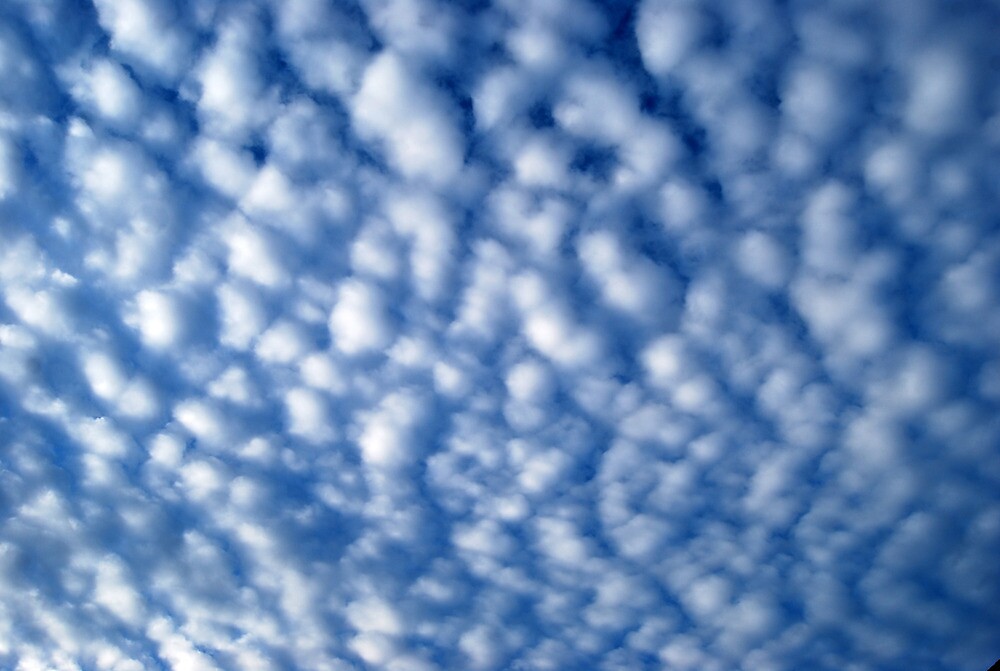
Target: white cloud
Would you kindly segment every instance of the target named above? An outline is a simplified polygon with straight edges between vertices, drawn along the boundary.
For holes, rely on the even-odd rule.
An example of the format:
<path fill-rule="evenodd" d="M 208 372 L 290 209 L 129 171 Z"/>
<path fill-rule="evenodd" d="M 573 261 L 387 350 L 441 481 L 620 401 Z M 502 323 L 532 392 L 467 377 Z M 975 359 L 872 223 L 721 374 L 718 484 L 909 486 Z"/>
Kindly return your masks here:
<path fill-rule="evenodd" d="M 239 199 L 247 190 L 254 180 L 255 168 L 252 157 L 248 152 L 240 150 L 224 142 L 210 138 L 199 138 L 192 153 L 192 160 L 197 166 L 206 182 L 230 198 Z"/>
<path fill-rule="evenodd" d="M 806 61 L 797 64 L 791 70 L 783 87 L 781 107 L 783 113 L 794 128 L 816 142 L 824 142 L 836 140 L 841 136 L 858 111 L 858 104 L 852 104 L 857 94 L 854 86 L 842 72 L 826 63 Z"/>
<path fill-rule="evenodd" d="M 361 87 L 351 105 L 352 118 L 360 133 L 382 143 L 391 161 L 405 177 L 423 179 L 440 186 L 448 183 L 456 177 L 464 162 L 464 142 L 455 125 L 454 113 L 445 98 L 418 75 L 411 71 L 402 57 L 388 51 L 375 58 L 365 71 Z"/>
<path fill-rule="evenodd" d="M 190 37 L 177 24 L 177 9 L 165 3 L 154 0 L 97 0 L 96 7 L 102 27 L 110 33 L 112 47 L 133 61 L 151 69 L 157 76 L 169 79 L 177 77 L 189 63 L 188 45 Z"/>
<path fill-rule="evenodd" d="M 262 229 L 253 227 L 244 221 L 235 220 L 227 231 L 225 237 L 229 249 L 228 266 L 231 273 L 251 280 L 265 287 L 280 287 L 289 281 L 288 272 L 280 256 L 280 247 L 274 235 Z"/>
<path fill-rule="evenodd" d="M 254 351 L 258 358 L 267 363 L 284 364 L 290 364 L 303 357 L 311 348 L 309 340 L 302 328 L 290 321 L 281 320 L 275 323 L 259 337 Z"/>
<path fill-rule="evenodd" d="M 222 445 L 229 436 L 229 428 L 225 417 L 220 409 L 216 405 L 206 401 L 191 398 L 180 402 L 174 407 L 174 416 L 187 431 L 200 440 L 213 447 Z"/>
<path fill-rule="evenodd" d="M 292 435 L 299 436 L 312 443 L 320 443 L 329 442 L 335 439 L 338 433 L 332 422 L 329 412 L 328 405 L 324 397 L 314 390 L 302 388 L 296 388 L 286 392 L 285 401 L 289 418 L 289 430 Z"/>
<path fill-rule="evenodd" d="M 420 398 L 411 392 L 395 392 L 382 399 L 373 411 L 364 417 L 361 431 L 358 441 L 362 458 L 366 464 L 376 469 L 395 469 L 414 464 L 423 448 L 422 442 L 417 431 L 425 418 L 426 410 Z"/>
<path fill-rule="evenodd" d="M 72 317 L 61 292 L 57 291 L 44 290 L 33 291 L 24 287 L 14 286 L 4 290 L 4 296 L 7 304 L 24 324 L 46 334 L 65 337 L 71 332 Z"/>
<path fill-rule="evenodd" d="M 563 240 L 575 214 L 569 204 L 559 198 L 547 198 L 539 202 L 528 190 L 501 188 L 493 191 L 490 195 L 490 203 L 493 216 L 500 231 L 523 243 L 528 253 L 544 257 L 554 254 Z"/>
<path fill-rule="evenodd" d="M 641 323 L 659 325 L 668 324 L 675 309 L 679 292 L 675 286 L 674 278 L 649 260 L 624 248 L 613 234 L 602 231 L 580 237 L 579 252 L 584 269 L 595 281 L 598 286 L 601 298 L 608 307 L 625 314 Z"/>
<path fill-rule="evenodd" d="M 403 633 L 403 622 L 390 603 L 376 597 L 369 597 L 365 599 L 353 602 L 347 606 L 346 611 L 347 619 L 354 628 L 361 632 L 374 632 L 390 636 L 397 636 Z"/>
<path fill-rule="evenodd" d="M 215 136 L 242 141 L 252 132 L 265 124 L 274 113 L 275 99 L 261 78 L 258 55 L 255 51 L 261 37 L 251 17 L 246 15 L 231 15 L 219 28 L 215 44 L 202 57 L 196 70 L 201 90 L 197 100 L 199 114 L 208 131 Z"/>
<path fill-rule="evenodd" d="M 74 95 L 97 112 L 104 120 L 114 126 L 126 129 L 133 128 L 143 111 L 143 100 L 140 88 L 120 64 L 113 60 L 103 59 L 95 61 L 82 76 L 82 81 L 73 87 Z"/>
<path fill-rule="evenodd" d="M 260 395 L 253 381 L 245 369 L 237 366 L 230 366 L 208 386 L 208 391 L 211 396 L 235 403 L 239 405 L 256 406 L 260 401 Z"/>
<path fill-rule="evenodd" d="M 353 355 L 382 350 L 391 343 L 394 335 L 382 292 L 377 287 L 354 280 L 347 280 L 339 289 L 337 302 L 329 318 L 329 326 L 331 335 L 338 348 L 347 355 Z"/>
<path fill-rule="evenodd" d="M 319 352 L 308 355 L 300 361 L 300 373 L 303 380 L 309 386 L 335 394 L 340 394 L 345 391 L 347 383 L 344 372 L 336 360 L 329 353 Z"/>
<path fill-rule="evenodd" d="M 751 231 L 742 237 L 734 251 L 735 261 L 740 270 L 753 280 L 770 289 L 777 289 L 783 287 L 787 281 L 790 269 L 790 262 L 787 253 L 773 237 L 761 231 Z"/>
<path fill-rule="evenodd" d="M 583 366 L 597 362 L 602 354 L 602 343 L 598 334 L 578 321 L 567 306 L 553 295 L 552 289 L 538 274 L 526 273 L 512 279 L 512 290 L 523 316 L 523 330 L 526 340 L 542 354 L 559 364 L 568 367 Z"/>
<path fill-rule="evenodd" d="M 367 50 L 372 38 L 359 28 L 362 17 L 352 16 L 349 9 L 314 0 L 271 1 L 271 10 L 276 16 L 278 40 L 293 68 L 310 88 L 327 93 L 345 95 L 355 90 L 368 57 Z"/>
<path fill-rule="evenodd" d="M 508 309 L 507 284 L 511 270 L 511 259 L 505 248 L 494 241 L 480 241 L 475 247 L 473 254 L 474 261 L 467 266 L 468 279 L 459 302 L 458 313 L 452 327 L 454 331 L 460 334 L 472 334 L 483 339 L 489 339 L 497 333 Z"/>
<path fill-rule="evenodd" d="M 472 96 L 477 126 L 485 130 L 509 121 L 524 111 L 530 102 L 531 82 L 517 68 L 507 67 L 496 67 L 487 71 Z"/>
<path fill-rule="evenodd" d="M 637 16 L 636 32 L 644 64 L 652 74 L 660 76 L 668 75 L 690 55 L 704 38 L 708 28 L 706 18 L 692 3 L 676 2 L 669 0 L 645 0 L 641 5 Z"/>
<path fill-rule="evenodd" d="M 517 364 L 508 371 L 506 378 L 506 385 L 509 394 L 516 400 L 537 405 L 549 400 L 554 390 L 554 381 L 551 371 L 541 363 L 535 360 L 528 359 Z"/>
<path fill-rule="evenodd" d="M 217 298 L 221 315 L 221 325 L 220 342 L 224 345 L 240 349 L 248 349 L 251 343 L 263 330 L 268 322 L 264 306 L 259 295 L 250 287 L 230 283 L 221 285 L 217 290 Z"/>
<path fill-rule="evenodd" d="M 645 0 L 632 6 L 571 0 L 450 3 L 433 0 L 194 2 L 99 0 L 89 15 L 76 3 L 9 0 L 0 25 L 0 242 L 0 666 L 22 669 L 387 669 L 764 669 L 921 667 L 986 668 L 997 618 L 997 424 L 1000 243 L 994 230 L 996 122 L 991 19 L 976 2 L 809 3 Z"/>
<path fill-rule="evenodd" d="M 177 345 L 185 337 L 187 329 L 187 320 L 182 303 L 176 296 L 166 292 L 151 290 L 144 290 L 136 296 L 134 311 L 128 317 L 129 322 L 137 329 L 144 343 L 151 348 L 164 349 Z"/>
<path fill-rule="evenodd" d="M 455 46 L 455 33 L 459 29 L 454 10 L 450 5 L 426 0 L 366 0 L 365 4 L 371 24 L 377 35 L 394 49 L 410 58 L 443 59 L 451 56 Z"/>
<path fill-rule="evenodd" d="M 94 598 L 95 602 L 111 612 L 129 627 L 135 627 L 141 620 L 144 610 L 140 596 L 128 579 L 125 566 L 114 557 L 105 557 L 98 563 L 95 577 Z"/>
<path fill-rule="evenodd" d="M 973 104 L 973 82 L 966 56 L 958 45 L 934 45 L 911 60 L 905 117 L 909 125 L 917 131 L 932 135 L 947 134 L 967 127 Z"/>
<path fill-rule="evenodd" d="M 513 162 L 514 171 L 519 182 L 527 187 L 560 188 L 566 185 L 568 165 L 570 158 L 567 147 L 561 146 L 549 137 L 542 136 L 527 139 L 519 144 L 519 150 Z"/>
<path fill-rule="evenodd" d="M 93 351 L 84 354 L 82 365 L 83 372 L 93 393 L 99 398 L 112 406 L 117 412 L 126 417 L 141 419 L 150 419 L 158 413 L 160 406 L 158 396 L 154 386 L 142 376 L 130 377 L 119 361 L 107 352 Z"/>
<path fill-rule="evenodd" d="M 437 300 L 446 287 L 452 264 L 455 244 L 453 216 L 440 201 L 425 194 L 392 194 L 386 206 L 387 214 L 399 235 L 409 241 L 411 247 L 409 265 L 417 292 L 426 300 Z"/>
<path fill-rule="evenodd" d="M 692 369 L 691 356 L 686 350 L 684 340 L 677 336 L 663 336 L 650 344 L 643 353 L 643 362 L 651 383 L 655 386 L 670 388 L 689 376 Z"/>

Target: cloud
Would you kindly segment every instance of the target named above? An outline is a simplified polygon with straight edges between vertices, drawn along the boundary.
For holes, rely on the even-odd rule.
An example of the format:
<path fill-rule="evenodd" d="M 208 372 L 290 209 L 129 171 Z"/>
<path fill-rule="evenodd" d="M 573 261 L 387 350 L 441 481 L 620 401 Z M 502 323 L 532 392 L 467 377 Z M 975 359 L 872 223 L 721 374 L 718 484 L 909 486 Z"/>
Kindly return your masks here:
<path fill-rule="evenodd" d="M 391 163 L 407 178 L 419 178 L 440 186 L 455 179 L 464 161 L 464 139 L 456 126 L 455 113 L 446 97 L 427 82 L 397 55 L 387 51 L 373 59 L 365 71 L 360 88 L 351 105 L 352 118 L 360 134 L 381 143 Z"/>
<path fill-rule="evenodd" d="M 253 47 L 261 39 L 252 16 L 244 15 L 232 15 L 223 21 L 217 30 L 216 42 L 202 57 L 196 69 L 196 76 L 201 89 L 197 99 L 199 117 L 210 135 L 241 141 L 265 123 L 273 112 L 273 96 L 260 76 L 257 51 Z"/>
<path fill-rule="evenodd" d="M 667 75 L 689 55 L 696 52 L 700 43 L 708 33 L 709 21 L 703 12 L 689 3 L 673 2 L 666 0 L 647 0 L 641 4 L 636 26 L 636 34 L 645 67 L 652 73 L 660 76 Z"/>
<path fill-rule="evenodd" d="M 346 281 L 340 288 L 337 302 L 330 315 L 329 324 L 331 335 L 338 348 L 347 355 L 355 355 L 367 352 L 382 350 L 390 344 L 394 335 L 393 330 L 382 293 L 377 287 L 354 279 Z"/>
<path fill-rule="evenodd" d="M 996 11 L 976 2 L 799 3 L 650 0 L 634 3 L 396 0 L 173 3 L 147 0 L 42 3 L 14 0 L 0 14 L 0 61 L 8 84 L 0 93 L 0 664 L 12 669 L 477 669 L 985 668 L 995 659 L 1000 525 L 998 239 L 996 230 Z"/>
<path fill-rule="evenodd" d="M 109 0 L 96 0 L 95 6 L 100 24 L 111 38 L 112 47 L 123 54 L 130 61 L 149 69 L 153 76 L 170 80 L 178 77 L 189 63 L 189 45 L 192 35 L 185 30 L 177 9 L 163 2 L 146 2 L 142 0 L 127 0 L 123 2 L 113 2 Z"/>

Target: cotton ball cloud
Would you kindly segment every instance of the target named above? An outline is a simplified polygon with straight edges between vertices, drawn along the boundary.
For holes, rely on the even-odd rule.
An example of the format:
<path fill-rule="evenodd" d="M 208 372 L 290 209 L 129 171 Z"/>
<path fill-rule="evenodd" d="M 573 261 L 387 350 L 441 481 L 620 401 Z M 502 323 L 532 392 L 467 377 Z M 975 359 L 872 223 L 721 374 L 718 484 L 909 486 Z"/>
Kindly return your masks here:
<path fill-rule="evenodd" d="M 370 21 L 377 34 L 396 50 L 410 58 L 443 59 L 448 57 L 455 44 L 454 36 L 459 27 L 453 8 L 448 5 L 426 0 L 377 0 L 368 3 Z"/>
<path fill-rule="evenodd" d="M 189 63 L 189 37 L 178 23 L 178 9 L 168 3 L 156 0 L 96 0 L 99 23 L 110 33 L 112 47 L 132 61 L 147 68 L 157 76 L 167 80 L 175 79 Z"/>
<path fill-rule="evenodd" d="M 554 391 L 554 381 L 552 373 L 546 366 L 537 360 L 529 359 L 522 361 L 511 367 L 505 379 L 507 389 L 510 396 L 518 401 L 534 404 L 543 403 L 549 399 Z"/>
<path fill-rule="evenodd" d="M 300 362 L 300 375 L 304 383 L 310 387 L 336 395 L 342 394 L 346 391 L 348 383 L 344 368 L 334 355 L 328 352 L 315 352 L 303 358 Z"/>
<path fill-rule="evenodd" d="M 261 361 L 272 364 L 289 364 L 293 363 L 301 358 L 313 348 L 306 331 L 298 325 L 288 320 L 280 320 L 259 336 L 254 352 Z"/>
<path fill-rule="evenodd" d="M 512 264 L 510 256 L 500 244 L 494 241 L 480 241 L 475 247 L 472 260 L 467 266 L 468 277 L 465 288 L 459 301 L 458 314 L 450 329 L 451 333 L 457 336 L 470 337 L 485 341 L 496 337 L 508 310 L 508 282 Z"/>
<path fill-rule="evenodd" d="M 559 125 L 586 142 L 592 142 L 598 147 L 606 147 L 613 151 L 617 160 L 609 175 L 611 183 L 620 188 L 629 189 L 653 184 L 663 177 L 665 169 L 676 161 L 681 154 L 681 148 L 668 127 L 640 113 L 637 93 L 606 70 L 596 68 L 576 74 L 567 82 L 561 98 L 553 110 L 553 115 Z"/>
<path fill-rule="evenodd" d="M 326 669 L 692 669 L 917 666 L 931 658 L 950 668 L 986 668 L 1000 515 L 992 500 L 1000 369 L 996 361 L 998 244 L 991 226 L 994 140 L 991 21 L 984 3 L 925 0 L 866 2 L 500 0 L 472 3 L 420 0 L 215 2 L 8 0 L 0 14 L 0 62 L 13 85 L 0 92 L 0 356 L 0 556 L 0 665 L 29 669 Z"/>
<path fill-rule="evenodd" d="M 96 61 L 81 76 L 82 81 L 73 87 L 74 96 L 95 111 L 101 118 L 114 127 L 125 129 L 132 129 L 142 113 L 144 104 L 141 89 L 120 64 L 112 60 L 102 59 Z"/>
<path fill-rule="evenodd" d="M 216 296 L 221 318 L 220 343 L 228 347 L 244 350 L 249 348 L 254 340 L 266 328 L 268 317 L 262 298 L 252 287 L 235 283 L 227 283 L 217 287 Z"/>
<path fill-rule="evenodd" d="M 708 196 L 700 185 L 696 184 L 685 178 L 676 178 L 668 180 L 660 189 L 659 196 L 659 212 L 661 221 L 666 229 L 672 232 L 685 232 L 690 231 L 703 222 L 711 210 L 711 204 Z"/>
<path fill-rule="evenodd" d="M 498 228 L 504 235 L 522 243 L 526 253 L 540 257 L 547 257 L 555 254 L 571 226 L 576 213 L 570 203 L 558 197 L 537 198 L 528 188 L 503 187 L 495 190 L 490 194 L 489 207 Z"/>
<path fill-rule="evenodd" d="M 886 349 L 897 336 L 898 327 L 893 318 L 891 307 L 880 295 L 877 284 L 860 277 L 849 282 L 825 283 L 813 278 L 805 278 L 792 284 L 792 301 L 816 337 L 829 348 L 830 363 L 839 368 L 847 362 L 874 356 Z"/>
<path fill-rule="evenodd" d="M 95 579 L 94 596 L 95 602 L 108 610 L 123 622 L 130 626 L 136 626 L 141 620 L 145 610 L 142 603 L 142 597 L 130 580 L 128 575 L 127 568 L 122 561 L 113 556 L 103 558 L 98 564 Z"/>
<path fill-rule="evenodd" d="M 642 354 L 642 360 L 647 374 L 651 383 L 657 386 L 669 389 L 691 375 L 694 367 L 692 357 L 683 338 L 676 335 L 666 335 L 656 339 L 647 346 Z"/>
<path fill-rule="evenodd" d="M 957 44 L 936 45 L 917 55 L 910 64 L 909 78 L 909 93 L 904 114 L 907 124 L 916 131 L 933 136 L 952 133 L 960 129 L 967 128 L 973 111 L 974 80 L 968 58 Z"/>
<path fill-rule="evenodd" d="M 226 369 L 206 387 L 211 396 L 234 404 L 252 407 L 260 405 L 260 396 L 256 384 L 244 368 L 234 365 Z"/>
<path fill-rule="evenodd" d="M 706 19 L 693 3 L 679 2 L 675 0 L 644 0 L 639 9 L 636 24 L 636 32 L 640 49 L 645 66 L 653 75 L 662 76 L 671 74 L 690 54 L 696 50 L 707 32 L 708 27 Z"/>
<path fill-rule="evenodd" d="M 394 193 L 387 199 L 386 208 L 387 214 L 400 236 L 409 241 L 411 246 L 410 267 L 417 293 L 427 300 L 437 300 L 446 288 L 453 262 L 454 249 L 456 245 L 454 215 L 440 200 L 425 194 L 405 193 Z"/>
<path fill-rule="evenodd" d="M 328 404 L 325 398 L 318 392 L 307 388 L 296 388 L 288 391 L 285 396 L 285 402 L 287 413 L 290 433 L 312 443 L 321 444 L 337 439 L 338 433 L 332 423 Z"/>
<path fill-rule="evenodd" d="M 405 177 L 422 179 L 439 186 L 447 185 L 456 177 L 464 162 L 464 141 L 456 126 L 455 114 L 446 99 L 408 66 L 398 54 L 386 51 L 374 59 L 365 72 L 361 87 L 351 104 L 352 119 L 362 135 L 382 143 L 392 163 Z"/>
<path fill-rule="evenodd" d="M 373 285 L 353 279 L 344 282 L 338 292 L 338 298 L 329 318 L 329 329 L 334 342 L 341 351 L 352 356 L 382 350 L 390 344 L 394 337 L 394 330 L 382 291 Z"/>
<path fill-rule="evenodd" d="M 148 418 L 155 416 L 159 409 L 158 396 L 152 384 L 140 376 L 130 377 L 121 362 L 108 353 L 99 351 L 86 352 L 82 359 L 82 366 L 85 377 L 95 396 L 110 404 L 125 417 Z"/>
<path fill-rule="evenodd" d="M 372 37 L 358 25 L 363 17 L 354 16 L 338 5 L 312 0 L 293 0 L 271 3 L 278 20 L 278 36 L 291 64 L 309 87 L 318 91 L 339 95 L 349 95 L 355 91 L 365 66 Z"/>
<path fill-rule="evenodd" d="M 571 158 L 568 147 L 547 136 L 542 135 L 526 139 L 521 145 L 513 161 L 513 166 L 517 180 L 524 186 L 544 188 L 563 188 L 566 184 L 569 163 Z"/>
<path fill-rule="evenodd" d="M 581 323 L 570 309 L 552 289 L 541 275 L 528 271 L 512 280 L 512 292 L 523 317 L 523 334 L 527 342 L 539 352 L 561 366 L 568 368 L 596 363 L 603 355 L 604 345 L 599 334 L 588 326 Z"/>
<path fill-rule="evenodd" d="M 625 314 L 641 323 L 663 324 L 670 316 L 672 302 L 676 305 L 679 292 L 672 277 L 663 269 L 646 258 L 626 249 L 614 235 L 608 232 L 597 232 L 581 237 L 579 244 L 579 255 L 585 270 L 598 286 L 601 299 L 608 307 Z"/>
<path fill-rule="evenodd" d="M 165 350 L 175 346 L 187 337 L 189 327 L 187 311 L 183 301 L 176 295 L 170 292 L 154 290 L 142 290 L 136 297 L 133 310 L 126 316 L 126 321 L 137 330 L 144 344 L 153 349 Z"/>
<path fill-rule="evenodd" d="M 25 325 L 35 329 L 42 333 L 61 338 L 66 338 L 72 333 L 75 321 L 70 304 L 66 299 L 65 293 L 57 288 L 33 290 L 22 286 L 13 286 L 4 290 L 3 294 L 7 305 L 21 321 Z"/>
<path fill-rule="evenodd" d="M 221 27 L 215 44 L 204 55 L 198 67 L 198 78 L 201 88 L 198 103 L 199 115 L 211 133 L 219 137 L 242 141 L 252 132 L 265 124 L 275 113 L 275 99 L 262 79 L 256 49 L 261 37 L 253 19 L 248 15 L 233 15 Z"/>
<path fill-rule="evenodd" d="M 477 127 L 487 130 L 499 127 L 524 111 L 530 104 L 533 94 L 531 81 L 520 69 L 511 67 L 496 67 L 486 72 L 473 94 L 474 109 Z"/>
<path fill-rule="evenodd" d="M 570 50 L 569 46 L 554 27 L 538 21 L 528 21 L 508 33 L 506 41 L 507 48 L 523 68 L 532 72 L 542 74 L 556 73 L 567 61 L 567 54 Z"/>
<path fill-rule="evenodd" d="M 505 404 L 504 415 L 512 426 L 522 430 L 539 428 L 547 417 L 548 407 L 554 396 L 556 382 L 551 370 L 540 361 L 533 359 L 525 359 L 512 366 L 507 373 L 505 381 L 510 400 Z"/>
<path fill-rule="evenodd" d="M 231 437 L 231 426 L 226 416 L 217 404 L 206 399 L 190 398 L 177 403 L 173 413 L 178 422 L 193 436 L 207 445 L 216 448 L 224 445 Z"/>
<path fill-rule="evenodd" d="M 367 465 L 375 469 L 395 470 L 409 466 L 416 461 L 423 448 L 418 429 L 426 417 L 427 410 L 422 399 L 413 392 L 405 391 L 392 393 L 384 398 L 374 410 L 363 418 L 362 428 L 358 441 L 362 458 Z"/>
<path fill-rule="evenodd" d="M 782 111 L 793 128 L 812 140 L 819 143 L 837 140 L 847 129 L 849 124 L 859 112 L 857 108 L 845 102 L 857 96 L 856 85 L 841 71 L 825 63 L 805 61 L 796 64 L 784 85 L 781 105 Z"/>
<path fill-rule="evenodd" d="M 196 166 L 207 183 L 228 197 L 237 200 L 248 190 L 254 179 L 256 171 L 253 159 L 249 152 L 243 151 L 228 143 L 202 136 L 195 141 L 190 158 L 192 165 Z"/>
<path fill-rule="evenodd" d="M 803 258 L 807 265 L 822 273 L 848 274 L 855 264 L 860 250 L 860 233 L 856 218 L 856 206 L 857 194 L 849 187 L 839 182 L 830 182 L 815 190 L 810 197 L 801 220 L 803 231 L 802 240 Z"/>
<path fill-rule="evenodd" d="M 162 198 L 165 188 L 164 177 L 138 146 L 125 142 L 110 140 L 96 136 L 91 128 L 79 120 L 74 120 L 69 127 L 68 154 L 68 166 L 80 190 L 81 209 L 90 216 L 91 224 L 100 230 L 131 216 L 139 216 L 154 211 L 163 212 L 168 210 Z"/>
<path fill-rule="evenodd" d="M 312 227 L 309 220 L 308 193 L 301 193 L 289 177 L 274 165 L 268 164 L 258 172 L 250 188 L 240 202 L 240 206 L 253 220 L 273 226 L 277 229 L 297 233 L 305 240 L 309 240 Z"/>
<path fill-rule="evenodd" d="M 402 242 L 386 223 L 380 220 L 376 220 L 367 223 L 358 234 L 351 246 L 350 255 L 351 266 L 355 273 L 366 275 L 382 280 L 394 280 L 400 275 L 404 264 L 401 259 Z"/>
<path fill-rule="evenodd" d="M 249 279 L 265 287 L 282 287 L 289 282 L 288 272 L 279 253 L 280 247 L 273 234 L 252 225 L 241 219 L 235 219 L 227 228 L 225 239 L 229 248 L 228 261 L 229 270 L 232 274 Z"/>
<path fill-rule="evenodd" d="M 751 231 L 743 236 L 738 243 L 734 252 L 735 260 L 738 267 L 745 275 L 765 287 L 773 290 L 782 287 L 787 281 L 790 273 L 791 263 L 786 252 L 778 242 L 772 236 L 760 231 Z"/>

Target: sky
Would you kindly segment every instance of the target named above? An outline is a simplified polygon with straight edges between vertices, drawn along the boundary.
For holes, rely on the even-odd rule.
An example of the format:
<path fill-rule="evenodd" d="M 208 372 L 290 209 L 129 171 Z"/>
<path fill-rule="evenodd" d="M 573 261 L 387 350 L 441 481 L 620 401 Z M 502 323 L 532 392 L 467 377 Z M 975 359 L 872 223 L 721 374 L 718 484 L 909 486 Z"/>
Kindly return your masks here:
<path fill-rule="evenodd" d="M 4 0 L 0 5 L 0 668 L 18 671 L 562 671 L 986 670 L 1000 655 L 1000 39 L 1000 5 L 990 0 L 244 0 Z"/>

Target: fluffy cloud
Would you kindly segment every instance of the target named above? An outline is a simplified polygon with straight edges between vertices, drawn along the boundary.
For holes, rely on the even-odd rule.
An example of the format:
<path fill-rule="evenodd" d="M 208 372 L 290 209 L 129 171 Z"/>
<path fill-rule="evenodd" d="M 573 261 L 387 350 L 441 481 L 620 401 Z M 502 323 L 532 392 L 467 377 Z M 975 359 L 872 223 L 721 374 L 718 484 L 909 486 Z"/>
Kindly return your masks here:
<path fill-rule="evenodd" d="M 367 67 L 359 90 L 351 105 L 352 116 L 359 133 L 381 143 L 391 163 L 407 178 L 421 178 L 437 185 L 445 185 L 455 179 L 463 164 L 464 140 L 457 126 L 458 121 L 449 101 L 442 92 L 431 85 L 398 55 L 386 51 L 374 59 Z"/>
<path fill-rule="evenodd" d="M 15 669 L 388 669 L 476 669 L 987 668 L 997 654 L 1000 459 L 1000 241 L 995 230 L 997 122 L 995 11 L 981 3 L 643 0 L 637 3 L 393 0 L 11 2 L 0 26 L 0 304 L 0 667 Z"/>

